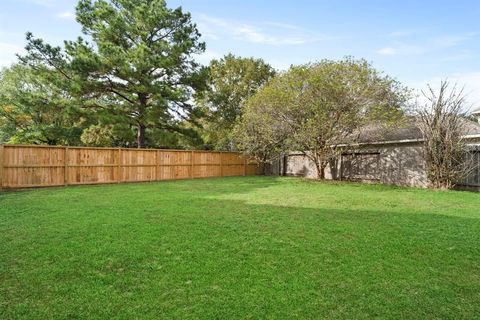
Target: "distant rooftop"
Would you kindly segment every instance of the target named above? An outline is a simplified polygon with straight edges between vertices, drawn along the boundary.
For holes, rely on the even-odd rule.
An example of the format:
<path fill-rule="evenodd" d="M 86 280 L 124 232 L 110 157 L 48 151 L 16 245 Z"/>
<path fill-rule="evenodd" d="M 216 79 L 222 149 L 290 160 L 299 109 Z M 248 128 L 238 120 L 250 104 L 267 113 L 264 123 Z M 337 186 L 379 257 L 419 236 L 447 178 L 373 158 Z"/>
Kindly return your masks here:
<path fill-rule="evenodd" d="M 388 126 L 377 123 L 368 125 L 365 126 L 356 133 L 346 139 L 341 143 L 350 143 L 354 142 L 361 143 L 384 142 L 421 139 L 423 138 L 418 119 L 411 117 L 401 125 L 397 126 Z M 467 119 L 463 119 L 463 130 L 465 135 L 471 135 L 480 134 L 480 124 L 474 121 Z"/>
<path fill-rule="evenodd" d="M 472 114 L 480 114 L 480 107 L 478 107 L 474 109 L 471 113 Z"/>

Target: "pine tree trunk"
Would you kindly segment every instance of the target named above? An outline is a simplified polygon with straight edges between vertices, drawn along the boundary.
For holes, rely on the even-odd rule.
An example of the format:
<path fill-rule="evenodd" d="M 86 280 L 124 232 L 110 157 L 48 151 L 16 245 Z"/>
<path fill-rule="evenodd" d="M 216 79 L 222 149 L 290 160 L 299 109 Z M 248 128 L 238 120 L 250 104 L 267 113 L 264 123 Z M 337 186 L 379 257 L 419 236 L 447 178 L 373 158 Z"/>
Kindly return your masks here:
<path fill-rule="evenodd" d="M 142 123 L 147 107 L 147 97 L 145 93 L 138 93 L 139 104 L 140 104 L 138 108 L 139 118 L 138 120 L 139 122 L 137 129 L 137 147 L 140 148 L 145 148 L 145 140 L 146 126 Z"/>
<path fill-rule="evenodd" d="M 145 125 L 139 124 L 137 128 L 137 147 L 140 148 L 144 148 L 145 146 L 145 133 L 146 129 Z"/>

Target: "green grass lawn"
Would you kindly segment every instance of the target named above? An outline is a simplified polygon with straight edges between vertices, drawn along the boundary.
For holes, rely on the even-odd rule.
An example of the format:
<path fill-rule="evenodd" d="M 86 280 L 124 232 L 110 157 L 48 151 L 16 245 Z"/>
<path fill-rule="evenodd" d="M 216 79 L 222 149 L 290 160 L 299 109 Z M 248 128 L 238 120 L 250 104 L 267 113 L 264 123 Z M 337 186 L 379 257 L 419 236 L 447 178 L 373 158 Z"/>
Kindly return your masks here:
<path fill-rule="evenodd" d="M 38 189 L 0 194 L 0 318 L 48 319 L 52 318 L 69 319 L 146 319 L 307 318 L 464 319 L 480 317 L 480 194 L 464 192 L 440 192 L 373 185 L 322 183 L 290 178 L 256 177 L 236 177 L 149 183 Z"/>

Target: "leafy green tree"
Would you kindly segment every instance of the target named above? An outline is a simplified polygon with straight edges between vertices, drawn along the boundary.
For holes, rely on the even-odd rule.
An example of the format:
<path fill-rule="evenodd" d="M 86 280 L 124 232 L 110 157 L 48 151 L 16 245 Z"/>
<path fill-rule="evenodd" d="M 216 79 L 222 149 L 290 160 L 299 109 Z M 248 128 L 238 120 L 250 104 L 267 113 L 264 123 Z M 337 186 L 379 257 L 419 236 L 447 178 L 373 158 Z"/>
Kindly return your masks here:
<path fill-rule="evenodd" d="M 204 51 L 205 45 L 199 40 L 200 35 L 189 14 L 183 12 L 181 8 L 168 9 L 164 0 L 80 0 L 76 8 L 76 19 L 81 24 L 83 33 L 91 42 L 87 41 L 80 37 L 75 41 L 66 41 L 64 49 L 52 46 L 28 34 L 27 55 L 20 60 L 34 68 L 59 75 L 68 85 L 70 93 L 82 102 L 82 107 L 97 112 L 99 120 L 97 125 L 115 125 L 128 126 L 136 130 L 136 146 L 157 145 L 146 136 L 157 130 L 184 134 L 190 131 L 183 131 L 180 124 L 184 121 L 194 119 L 194 107 L 191 102 L 193 93 L 203 89 L 205 74 L 204 70 L 191 57 Z M 100 132 L 93 127 L 89 133 Z"/>
<path fill-rule="evenodd" d="M 51 144 L 76 145 L 80 144 L 80 136 L 83 129 L 88 124 L 85 120 L 85 114 L 63 86 L 61 81 L 55 81 L 54 75 L 38 71 L 20 64 L 16 64 L 0 72 L 0 142 L 43 144 Z M 45 79 L 47 75 L 49 79 Z"/>
<path fill-rule="evenodd" d="M 199 104 L 203 107 L 207 116 L 204 123 L 203 137 L 207 145 L 210 145 L 217 149 L 224 150 L 228 150 L 236 147 L 232 142 L 232 130 L 236 120 L 241 116 L 241 109 L 244 101 L 250 97 L 271 78 L 275 75 L 275 70 L 261 59 L 237 57 L 231 54 L 229 54 L 218 60 L 212 60 L 209 67 L 208 89 L 202 94 L 198 100 Z"/>
<path fill-rule="evenodd" d="M 339 61 L 323 60 L 317 63 L 292 67 L 288 72 L 281 74 L 270 81 L 246 102 L 242 119 L 234 129 L 240 148 L 264 161 L 271 160 L 283 152 L 294 151 L 303 152 L 316 166 L 318 178 L 323 179 L 325 175 L 325 169 L 330 161 L 334 160 L 339 152 L 338 148 L 331 147 L 347 138 L 354 139 L 354 133 L 359 131 L 366 123 L 374 121 L 389 123 L 401 118 L 403 114 L 403 109 L 409 97 L 409 91 L 394 80 L 376 70 L 366 60 L 355 60 L 349 57 Z"/>
<path fill-rule="evenodd" d="M 132 127 L 126 124 L 120 122 L 115 124 L 106 124 L 101 122 L 99 123 L 95 123 L 84 129 L 80 137 L 82 142 L 85 146 L 104 147 L 128 147 L 135 144 L 135 133 Z"/>

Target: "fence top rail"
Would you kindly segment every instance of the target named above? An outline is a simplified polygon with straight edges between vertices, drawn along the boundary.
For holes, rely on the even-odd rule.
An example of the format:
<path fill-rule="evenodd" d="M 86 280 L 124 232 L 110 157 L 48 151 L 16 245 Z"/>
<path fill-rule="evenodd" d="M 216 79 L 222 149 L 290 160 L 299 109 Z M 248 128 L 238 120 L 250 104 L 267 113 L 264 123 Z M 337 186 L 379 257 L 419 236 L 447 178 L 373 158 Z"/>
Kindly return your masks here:
<path fill-rule="evenodd" d="M 24 148 L 57 148 L 64 149 L 62 148 L 75 149 L 102 150 L 111 150 L 134 151 L 151 151 L 174 152 L 184 152 L 211 153 L 242 154 L 242 151 L 224 151 L 214 150 L 192 149 L 169 149 L 147 148 L 136 148 L 114 147 L 95 147 L 73 146 L 47 145 L 22 144 L 0 144 L 0 146 L 3 146 L 7 148 L 11 147 Z"/>

